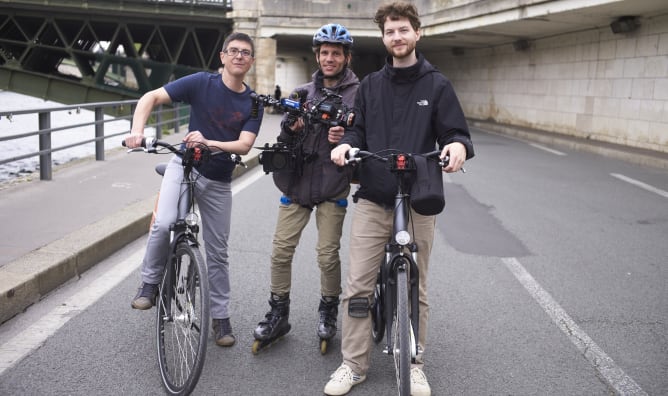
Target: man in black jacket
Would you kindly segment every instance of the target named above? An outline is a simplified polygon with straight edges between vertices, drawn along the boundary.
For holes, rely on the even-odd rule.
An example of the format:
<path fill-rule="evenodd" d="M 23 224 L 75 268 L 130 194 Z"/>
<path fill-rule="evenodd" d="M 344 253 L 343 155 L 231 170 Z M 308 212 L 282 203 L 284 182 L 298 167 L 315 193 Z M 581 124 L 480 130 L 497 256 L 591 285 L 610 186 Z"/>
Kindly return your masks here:
<path fill-rule="evenodd" d="M 457 172 L 466 159 L 473 157 L 473 148 L 464 114 L 450 82 L 415 50 L 417 42 L 420 38 L 420 20 L 415 6 L 409 3 L 394 3 L 381 6 L 373 19 L 380 27 L 383 42 L 390 56 L 382 69 L 366 77 L 360 85 L 354 106 L 355 122 L 331 153 L 331 160 L 342 167 L 345 163 L 345 155 L 351 147 L 373 152 L 390 149 L 411 153 L 426 153 L 434 150 L 436 143 L 441 151 L 441 158 L 450 157 L 444 172 Z M 327 395 L 345 395 L 355 385 L 366 379 L 373 342 L 371 336 L 372 321 L 368 309 L 372 301 L 378 266 L 384 253 L 384 246 L 392 230 L 393 204 L 397 188 L 395 178 L 383 164 L 377 161 L 366 161 L 360 169 L 360 186 L 354 197 L 356 203 L 351 226 L 350 249 L 350 263 L 347 276 L 347 287 L 342 300 L 342 364 L 331 377 L 324 390 Z M 431 390 L 422 368 L 428 318 L 427 287 L 428 262 L 434 237 L 435 216 L 423 216 L 411 209 L 409 229 L 414 230 L 414 240 L 418 245 L 420 319 L 418 340 L 419 348 L 416 361 L 411 370 L 411 394 L 415 396 L 431 395 Z"/>
<path fill-rule="evenodd" d="M 289 147 L 299 147 L 294 166 L 273 172 L 273 177 L 276 185 L 282 192 L 271 257 L 270 310 L 254 331 L 256 342 L 253 346 L 254 352 L 290 331 L 288 319 L 289 312 L 292 260 L 302 232 L 314 211 L 318 235 L 317 248 L 317 262 L 321 272 L 320 290 L 322 295 L 318 307 L 320 318 L 316 332 L 322 340 L 327 340 L 335 335 L 341 284 L 340 240 L 352 175 L 350 169 L 343 171 L 330 160 L 330 150 L 343 137 L 345 121 L 329 123 L 322 122 L 322 117 L 307 118 L 286 114 L 281 124 L 282 130 L 278 139 Z M 313 48 L 319 68 L 312 76 L 312 81 L 296 88 L 289 97 L 297 99 L 307 107 L 317 106 L 326 97 L 324 104 L 351 108 L 360 81 L 350 68 L 353 39 L 346 28 L 338 24 L 327 24 L 318 29 L 313 38 Z"/>

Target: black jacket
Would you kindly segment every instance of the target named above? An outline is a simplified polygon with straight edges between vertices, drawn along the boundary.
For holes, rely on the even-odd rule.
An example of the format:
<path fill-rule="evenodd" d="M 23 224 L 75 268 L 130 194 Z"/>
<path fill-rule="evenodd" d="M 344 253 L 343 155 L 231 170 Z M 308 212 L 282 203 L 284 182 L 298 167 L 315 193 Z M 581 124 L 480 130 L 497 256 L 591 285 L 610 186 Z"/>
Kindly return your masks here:
<path fill-rule="evenodd" d="M 348 130 L 339 144 L 347 143 L 354 147 L 373 152 L 389 149 L 394 149 L 410 153 L 425 153 L 435 150 L 437 144 L 439 149 L 452 142 L 460 142 L 465 145 L 468 159 L 475 156 L 466 120 L 457 97 L 449 80 L 426 60 L 422 54 L 417 53 L 418 62 L 409 68 L 394 68 L 389 57 L 384 67 L 380 70 L 366 76 L 360 85 L 354 106 L 355 118 L 354 126 Z M 396 192 L 396 178 L 387 169 L 385 163 L 371 160 L 363 163 L 360 169 L 360 188 L 354 195 L 386 206 L 392 206 Z"/>
<path fill-rule="evenodd" d="M 349 188 L 353 170 L 339 167 L 331 161 L 330 154 L 333 145 L 327 139 L 329 126 L 317 122 L 311 127 L 307 125 L 301 133 L 309 133 L 305 136 L 294 136 L 285 125 L 288 116 L 286 113 L 281 124 L 282 131 L 278 139 L 283 141 L 293 143 L 299 138 L 303 137 L 302 145 L 305 159 L 301 164 L 301 173 L 293 171 L 278 171 L 273 173 L 274 182 L 281 192 L 294 202 L 304 206 L 311 207 L 327 200 L 340 197 Z M 359 86 L 359 79 L 350 69 L 346 68 L 344 75 L 337 85 L 329 89 L 342 97 L 342 102 L 350 108 L 353 104 L 356 93 Z M 300 96 L 305 98 L 305 104 L 315 103 L 324 96 L 321 91 L 323 87 L 322 74 L 318 69 L 312 76 L 312 81 L 297 88 L 291 93 L 291 97 Z"/>

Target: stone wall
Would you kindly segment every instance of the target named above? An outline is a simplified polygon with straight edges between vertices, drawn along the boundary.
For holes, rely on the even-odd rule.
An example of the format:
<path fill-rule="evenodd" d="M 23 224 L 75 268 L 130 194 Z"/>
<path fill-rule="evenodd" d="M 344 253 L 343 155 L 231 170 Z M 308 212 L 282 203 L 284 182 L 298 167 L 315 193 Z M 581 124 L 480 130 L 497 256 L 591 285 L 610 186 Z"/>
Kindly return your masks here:
<path fill-rule="evenodd" d="M 468 117 L 534 128 L 668 153 L 668 15 L 643 20 L 640 29 L 630 34 L 613 34 L 609 27 L 569 34 L 531 42 L 528 50 L 518 52 L 511 46 L 466 51 L 464 55 L 455 56 L 450 53 L 429 53 L 428 58 L 451 79 Z"/>

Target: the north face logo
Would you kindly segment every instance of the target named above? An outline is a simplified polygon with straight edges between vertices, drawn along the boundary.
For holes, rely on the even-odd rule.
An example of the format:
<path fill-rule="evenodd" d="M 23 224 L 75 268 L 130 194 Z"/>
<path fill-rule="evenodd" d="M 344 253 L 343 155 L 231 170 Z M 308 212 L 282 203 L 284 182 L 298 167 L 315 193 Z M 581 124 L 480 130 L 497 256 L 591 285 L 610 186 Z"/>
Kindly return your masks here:
<path fill-rule="evenodd" d="M 428 106 L 429 104 L 428 100 L 424 99 L 420 100 L 416 102 L 418 106 Z"/>

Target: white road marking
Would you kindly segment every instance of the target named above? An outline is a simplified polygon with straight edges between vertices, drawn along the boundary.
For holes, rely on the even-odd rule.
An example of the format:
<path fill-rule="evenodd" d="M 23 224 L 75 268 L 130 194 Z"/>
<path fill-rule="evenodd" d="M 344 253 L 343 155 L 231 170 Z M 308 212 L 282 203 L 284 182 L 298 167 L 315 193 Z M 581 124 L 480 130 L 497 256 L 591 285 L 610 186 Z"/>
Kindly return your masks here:
<path fill-rule="evenodd" d="M 232 194 L 234 195 L 239 192 L 246 188 L 258 180 L 266 174 L 262 170 L 261 166 L 258 165 L 238 179 L 234 180 L 232 183 Z"/>
<path fill-rule="evenodd" d="M 555 150 L 539 144 L 533 143 L 529 143 L 530 146 L 549 152 L 556 155 L 562 156 L 566 156 L 567 154 L 563 152 Z"/>
<path fill-rule="evenodd" d="M 526 270 L 516 258 L 511 257 L 502 259 L 505 265 L 554 322 L 592 365 L 605 381 L 620 395 L 647 395 L 647 393 L 614 362 L 571 318 L 550 295 Z"/>
<path fill-rule="evenodd" d="M 92 281 L 88 286 L 77 292 L 41 318 L 35 323 L 0 346 L 0 375 L 6 370 L 14 365 L 44 344 L 46 340 L 70 320 L 85 310 L 122 281 L 140 266 L 145 249 L 140 249 L 124 260 Z M 234 195 L 243 190 L 262 177 L 264 173 L 258 168 L 239 178 L 237 184 L 233 183 L 232 194 Z"/>
<path fill-rule="evenodd" d="M 664 198 L 668 198 L 668 192 L 657 188 L 645 183 L 628 177 L 621 174 L 611 173 L 610 175 L 616 178 L 644 189 L 648 191 L 652 192 L 664 197 Z"/>
<path fill-rule="evenodd" d="M 93 281 L 86 287 L 76 293 L 45 315 L 38 321 L 0 346 L 0 374 L 18 362 L 33 351 L 40 347 L 48 338 L 70 320 L 95 302 L 133 272 L 141 261 L 144 250 L 137 251 L 132 255 L 103 274 Z"/>

